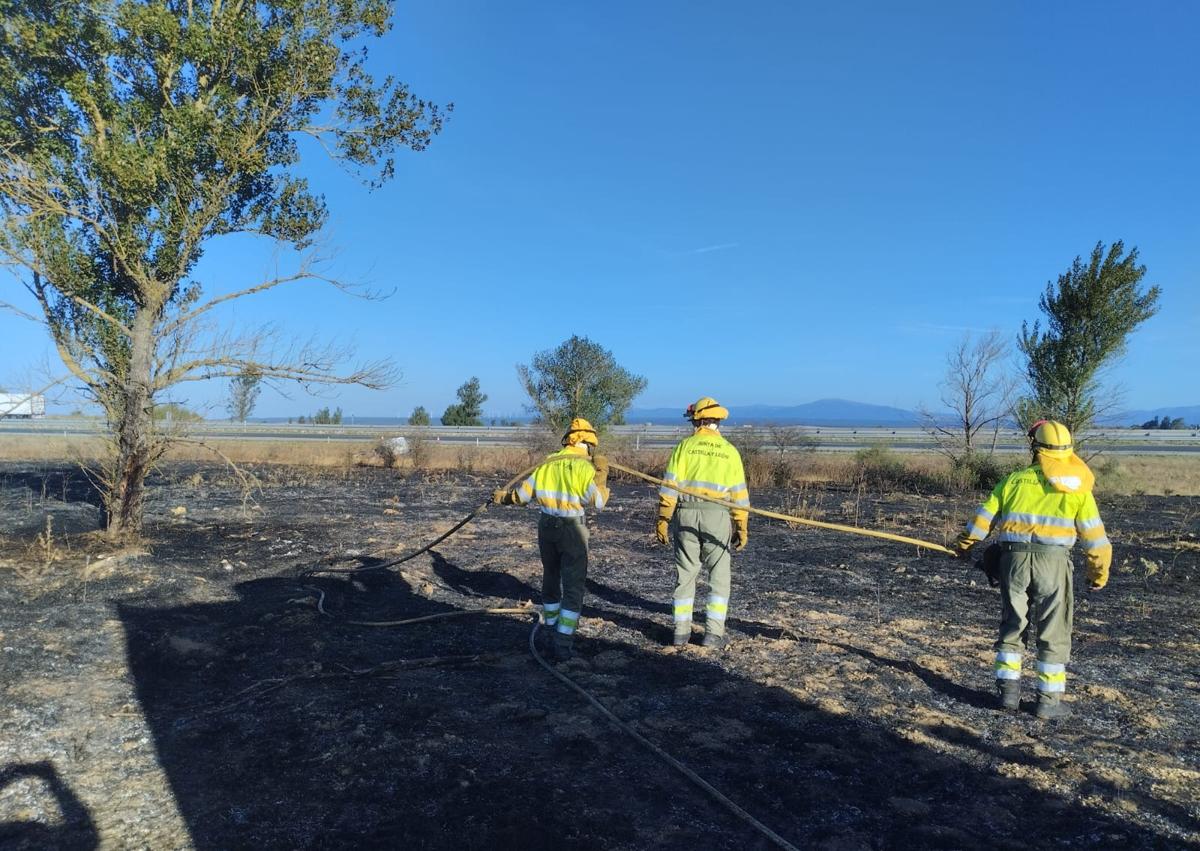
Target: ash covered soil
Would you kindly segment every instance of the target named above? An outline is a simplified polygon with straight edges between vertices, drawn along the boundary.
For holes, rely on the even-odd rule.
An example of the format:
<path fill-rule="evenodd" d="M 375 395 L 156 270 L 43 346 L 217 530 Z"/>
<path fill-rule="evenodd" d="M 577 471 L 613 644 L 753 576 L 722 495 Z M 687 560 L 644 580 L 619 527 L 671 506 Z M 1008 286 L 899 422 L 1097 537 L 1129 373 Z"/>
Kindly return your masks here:
<path fill-rule="evenodd" d="M 535 663 L 528 652 L 531 614 L 454 617 L 392 628 L 351 625 L 537 601 L 540 578 L 534 510 L 495 507 L 432 551 L 391 570 L 304 578 L 309 568 L 367 566 L 419 547 L 487 498 L 499 476 L 259 468 L 261 490 L 249 506 L 217 466 L 168 466 L 155 475 L 145 547 L 113 554 L 94 536 L 96 501 L 77 469 L 8 464 L 0 467 L 0 840 L 5 848 L 154 848 L 754 849 L 770 847 L 761 836 L 620 731 Z M 559 667 L 623 719 L 791 842 L 806 848 L 1194 847 L 1200 844 L 1200 640 L 1197 634 L 1200 500 L 1174 497 L 1101 499 L 1117 562 L 1110 588 L 1096 595 L 1077 591 L 1075 650 L 1068 688 L 1076 717 L 1047 725 L 1034 721 L 1029 658 L 1023 712 L 1006 715 L 992 708 L 991 645 L 1000 602 L 981 575 L 955 561 L 898 544 L 751 519 L 751 545 L 736 558 L 727 650 L 668 649 L 672 571 L 669 551 L 650 542 L 656 501 L 648 486 L 616 482 L 611 507 L 593 518 L 589 587 L 574 660 Z M 942 541 L 965 522 L 971 499 L 809 488 L 754 493 L 755 504 Z"/>

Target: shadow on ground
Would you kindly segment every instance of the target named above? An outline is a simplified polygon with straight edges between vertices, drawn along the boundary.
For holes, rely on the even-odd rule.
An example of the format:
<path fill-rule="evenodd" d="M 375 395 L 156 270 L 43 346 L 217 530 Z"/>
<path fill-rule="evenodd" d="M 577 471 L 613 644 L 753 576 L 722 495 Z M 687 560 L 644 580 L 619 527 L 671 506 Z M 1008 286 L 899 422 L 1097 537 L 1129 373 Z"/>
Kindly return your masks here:
<path fill-rule="evenodd" d="M 456 611 L 454 606 L 433 600 L 390 571 L 373 571 L 357 576 L 300 581 L 284 576 L 239 583 L 235 601 L 161 608 L 121 605 L 131 671 L 165 771 L 197 849 L 390 847 L 410 849 L 757 849 L 766 841 L 606 722 L 531 661 L 526 650 L 528 619 L 466 616 L 387 630 L 350 626 L 343 619 L 386 620 Z M 572 677 L 764 822 L 800 847 L 879 848 L 1078 846 L 1162 847 L 1165 838 L 920 745 L 860 717 L 832 714 L 787 693 L 731 674 L 697 651 L 678 654 L 585 636 L 578 642 L 580 658 L 566 666 Z M 503 574 L 475 574 L 436 556 L 433 573 L 463 595 L 527 597 L 533 589 Z M 978 694 L 940 681 L 941 693 L 973 705 Z M 656 604 L 633 627 L 650 631 L 662 613 Z M 637 603 L 601 587 L 596 603 Z M 315 587 L 325 592 L 326 619 L 314 611 Z M 421 667 L 385 666 L 398 660 L 424 660 Z M 734 629 L 778 629 L 765 624 L 734 624 Z M 455 657 L 498 654 L 472 664 Z"/>
<path fill-rule="evenodd" d="M 37 821 L 14 820 L 0 823 L 0 846 L 6 849 L 29 849 L 35 851 L 54 849 L 61 851 L 89 851 L 99 847 L 98 834 L 89 810 L 62 779 L 52 763 L 43 761 L 34 763 L 13 764 L 0 769 L 0 789 L 22 782 L 32 783 L 31 792 L 35 796 L 48 795 L 52 797 L 59 817 L 56 824 L 50 825 Z"/>

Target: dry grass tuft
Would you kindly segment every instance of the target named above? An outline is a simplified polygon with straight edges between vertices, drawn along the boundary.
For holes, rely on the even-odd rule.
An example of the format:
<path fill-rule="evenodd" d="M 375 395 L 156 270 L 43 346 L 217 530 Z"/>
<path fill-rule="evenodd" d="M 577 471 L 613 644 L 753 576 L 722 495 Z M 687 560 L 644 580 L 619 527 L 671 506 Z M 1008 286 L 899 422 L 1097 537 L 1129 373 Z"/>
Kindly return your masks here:
<path fill-rule="evenodd" d="M 857 453 L 809 451 L 781 453 L 768 447 L 741 447 L 748 483 L 752 490 L 770 487 L 791 490 L 818 483 L 877 493 L 891 491 L 954 493 L 979 489 L 981 480 L 1023 462 L 1021 456 L 1000 456 L 995 470 L 955 470 L 945 458 L 932 453 L 897 453 L 885 447 L 870 447 Z M 1126 455 L 1095 458 L 1090 462 L 1098 477 L 1097 492 L 1101 495 L 1161 495 L 1200 496 L 1200 455 Z M 228 439 L 208 441 L 234 463 L 324 468 L 346 472 L 357 466 L 383 466 L 387 460 L 375 453 L 375 441 L 278 440 L 270 441 Z M 393 459 L 396 468 L 418 471 L 449 470 L 481 474 L 511 474 L 526 468 L 557 447 L 556 441 L 529 441 L 527 445 L 506 447 L 441 444 L 433 434 L 408 435 L 410 454 Z M 102 449 L 99 439 L 13 436 L 0 444 L 0 460 L 59 462 L 67 460 L 86 462 L 98 458 Z M 628 440 L 610 436 L 601 451 L 620 464 L 654 475 L 663 472 L 670 451 L 661 449 L 635 449 Z M 211 461 L 212 453 L 201 447 L 184 444 L 173 447 L 165 461 Z M 613 481 L 622 481 L 622 476 L 614 470 Z"/>

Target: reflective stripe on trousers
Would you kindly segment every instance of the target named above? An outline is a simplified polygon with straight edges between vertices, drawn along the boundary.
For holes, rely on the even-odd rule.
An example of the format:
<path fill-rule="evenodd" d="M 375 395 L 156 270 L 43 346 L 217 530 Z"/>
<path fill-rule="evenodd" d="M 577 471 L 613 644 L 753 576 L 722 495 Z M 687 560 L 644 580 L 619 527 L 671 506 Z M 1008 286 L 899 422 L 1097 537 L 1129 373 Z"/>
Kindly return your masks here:
<path fill-rule="evenodd" d="M 1061 693 L 1065 692 L 1066 679 L 1065 664 L 1044 662 L 1039 661 L 1037 665 L 1038 681 L 1038 691 L 1042 693 Z"/>
<path fill-rule="evenodd" d="M 686 599 L 677 599 L 673 601 L 673 610 L 675 629 L 678 632 L 686 632 L 690 630 L 690 624 L 693 618 L 693 610 L 694 598 L 688 598 Z"/>
<path fill-rule="evenodd" d="M 706 623 L 725 622 L 728 606 L 728 598 L 714 594 L 710 594 L 706 608 Z"/>
<path fill-rule="evenodd" d="M 1020 653 L 1005 651 L 998 651 L 995 656 L 995 676 L 997 680 L 1019 680 L 1021 676 L 1022 657 Z"/>
<path fill-rule="evenodd" d="M 557 625 L 557 631 L 562 634 L 571 635 L 576 631 L 580 614 L 579 612 L 561 609 L 559 619 Z"/>

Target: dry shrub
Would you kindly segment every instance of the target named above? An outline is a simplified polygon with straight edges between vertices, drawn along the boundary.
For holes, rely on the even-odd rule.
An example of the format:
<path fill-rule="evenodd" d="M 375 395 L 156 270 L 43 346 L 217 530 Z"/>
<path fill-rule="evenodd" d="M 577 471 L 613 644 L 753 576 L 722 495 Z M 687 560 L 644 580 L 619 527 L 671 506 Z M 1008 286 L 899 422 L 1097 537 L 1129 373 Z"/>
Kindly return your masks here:
<path fill-rule="evenodd" d="M 390 469 L 395 467 L 398 456 L 392 443 L 387 438 L 382 438 L 373 446 L 373 454 L 380 462 L 384 467 Z"/>
<path fill-rule="evenodd" d="M 1096 489 L 1103 493 L 1119 493 L 1126 492 L 1124 489 L 1127 477 L 1124 469 L 1116 457 L 1109 456 L 1091 464 L 1092 469 L 1096 476 Z"/>
<path fill-rule="evenodd" d="M 467 446 L 458 448 L 457 455 L 456 469 L 460 472 L 470 474 L 476 472 L 480 457 L 480 452 L 478 447 L 472 446 Z"/>
<path fill-rule="evenodd" d="M 857 488 L 879 493 L 900 492 L 928 493 L 945 491 L 947 483 L 946 479 L 929 473 L 908 463 L 886 445 L 878 444 L 855 452 L 855 464 L 852 469 L 854 478 L 852 484 Z"/>
<path fill-rule="evenodd" d="M 43 531 L 39 532 L 26 550 L 30 560 L 29 563 L 18 568 L 18 575 L 25 579 L 36 579 L 46 573 L 54 563 L 64 557 L 64 551 L 59 548 L 53 528 L 53 516 L 47 513 Z"/>
<path fill-rule="evenodd" d="M 412 470 L 423 470 L 429 466 L 432 455 L 433 443 L 424 429 L 416 429 L 407 433 L 409 462 Z"/>
<path fill-rule="evenodd" d="M 560 448 L 560 438 L 546 428 L 535 424 L 524 429 L 521 433 L 520 442 L 526 455 L 524 467 L 531 466 L 541 461 L 548 454 Z"/>
<path fill-rule="evenodd" d="M 952 460 L 946 472 L 946 490 L 952 493 L 974 490 L 990 491 L 1003 478 L 1026 464 L 1028 459 L 1020 456 L 973 453 L 962 457 Z"/>

